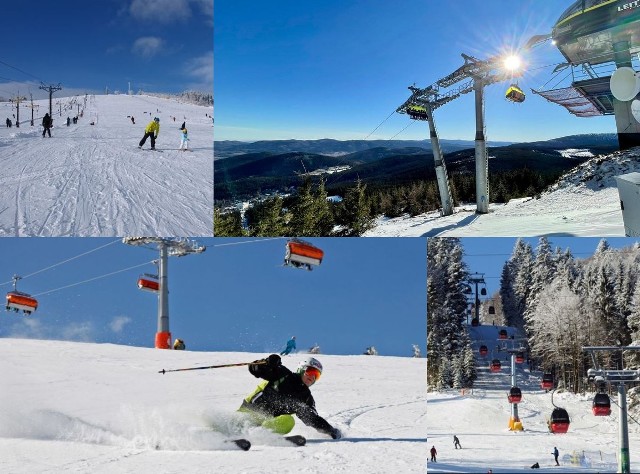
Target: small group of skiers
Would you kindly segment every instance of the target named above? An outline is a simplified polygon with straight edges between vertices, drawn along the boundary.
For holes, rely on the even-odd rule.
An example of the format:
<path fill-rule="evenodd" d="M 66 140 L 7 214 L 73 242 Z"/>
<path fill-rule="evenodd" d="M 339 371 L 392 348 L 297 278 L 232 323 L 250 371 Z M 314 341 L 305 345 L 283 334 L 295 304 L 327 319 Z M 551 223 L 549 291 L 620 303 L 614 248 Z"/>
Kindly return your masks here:
<path fill-rule="evenodd" d="M 158 138 L 160 127 L 160 119 L 156 116 L 145 128 L 145 133 L 143 137 L 139 143 L 138 148 L 142 149 L 148 137 L 151 139 L 151 150 L 156 150 L 155 146 L 155 142 Z M 186 127 L 186 122 L 183 122 L 180 128 L 181 135 L 181 139 L 179 149 L 181 151 L 188 151 L 188 141 L 189 141 L 187 128 Z M 132 118 L 131 117 L 133 123 L 133 116 Z"/>
<path fill-rule="evenodd" d="M 8 118 L 6 120 L 6 126 L 7 128 L 11 128 L 13 125 L 12 119 Z"/>
<path fill-rule="evenodd" d="M 430 462 L 436 462 L 437 455 L 437 451 L 435 447 L 436 446 L 432 446 L 430 450 Z M 560 465 L 558 460 L 559 456 L 559 451 L 557 447 L 554 447 L 553 452 L 551 453 L 554 457 L 555 462 L 557 467 Z M 454 434 L 453 439 L 455 449 L 462 448 L 458 437 Z M 536 463 L 531 466 L 532 469 L 539 468 L 539 463 Z M 489 469 L 488 474 L 492 474 L 492 469 Z"/>

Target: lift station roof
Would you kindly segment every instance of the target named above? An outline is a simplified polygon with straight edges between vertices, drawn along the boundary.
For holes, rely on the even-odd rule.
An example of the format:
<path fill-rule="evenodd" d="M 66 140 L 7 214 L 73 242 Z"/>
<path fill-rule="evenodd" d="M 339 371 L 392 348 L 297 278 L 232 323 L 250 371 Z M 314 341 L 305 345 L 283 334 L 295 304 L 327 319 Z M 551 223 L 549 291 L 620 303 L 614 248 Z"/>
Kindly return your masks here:
<path fill-rule="evenodd" d="M 624 50 L 629 49 L 630 55 L 640 53 L 640 0 L 577 0 L 561 15 L 552 31 L 552 37 L 557 46 L 568 62 L 574 65 L 585 63 L 595 65 L 614 61 L 614 44 L 627 42 L 629 46 L 622 46 Z"/>

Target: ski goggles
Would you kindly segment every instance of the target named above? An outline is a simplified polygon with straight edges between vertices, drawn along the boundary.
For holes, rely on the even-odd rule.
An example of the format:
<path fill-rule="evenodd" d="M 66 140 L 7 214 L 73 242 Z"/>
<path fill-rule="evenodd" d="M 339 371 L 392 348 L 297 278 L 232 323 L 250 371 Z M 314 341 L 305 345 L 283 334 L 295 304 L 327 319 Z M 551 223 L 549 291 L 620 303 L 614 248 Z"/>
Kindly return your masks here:
<path fill-rule="evenodd" d="M 312 367 L 307 367 L 304 372 L 306 375 L 314 378 L 314 381 L 316 381 L 320 378 L 321 374 L 321 371 L 316 368 Z"/>

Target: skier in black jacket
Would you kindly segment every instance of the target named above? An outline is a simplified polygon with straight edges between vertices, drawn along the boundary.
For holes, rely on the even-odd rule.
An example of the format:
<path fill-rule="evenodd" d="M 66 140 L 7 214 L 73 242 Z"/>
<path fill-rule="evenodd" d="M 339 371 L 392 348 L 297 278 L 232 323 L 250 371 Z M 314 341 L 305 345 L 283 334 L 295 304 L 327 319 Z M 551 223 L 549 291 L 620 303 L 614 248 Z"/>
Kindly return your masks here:
<path fill-rule="evenodd" d="M 264 379 L 252 393 L 244 399 L 242 404 L 238 411 L 247 413 L 255 424 L 260 425 L 279 434 L 288 434 L 295 426 L 294 414 L 305 424 L 338 440 L 342 436 L 339 430 L 333 427 L 317 413 L 314 400 L 309 387 L 315 383 L 322 373 L 322 366 L 318 360 L 311 357 L 300 363 L 296 372 L 292 372 L 286 367 L 282 365 L 280 355 L 272 354 L 268 358 L 255 361 L 249 365 L 249 372 L 256 377 Z"/>
<path fill-rule="evenodd" d="M 48 136 L 51 137 L 51 134 L 50 129 L 52 126 L 53 121 L 51 117 L 50 117 L 48 113 L 46 113 L 42 120 L 43 130 L 42 136 L 45 137 L 45 133 L 48 133 Z"/>

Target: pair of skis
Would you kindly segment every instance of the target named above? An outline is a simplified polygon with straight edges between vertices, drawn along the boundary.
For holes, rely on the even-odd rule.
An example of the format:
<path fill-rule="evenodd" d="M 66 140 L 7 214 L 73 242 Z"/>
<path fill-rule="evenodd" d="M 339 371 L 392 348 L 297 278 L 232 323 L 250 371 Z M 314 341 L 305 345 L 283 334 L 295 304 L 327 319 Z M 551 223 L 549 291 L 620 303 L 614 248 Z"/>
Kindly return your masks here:
<path fill-rule="evenodd" d="M 306 442 L 306 438 L 300 435 L 295 435 L 291 436 L 285 436 L 284 439 L 296 446 L 305 446 Z M 248 451 L 251 447 L 251 442 L 244 438 L 237 439 L 231 440 L 236 446 L 244 451 Z"/>

